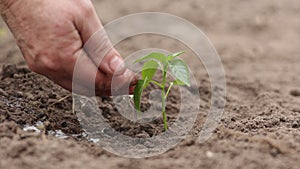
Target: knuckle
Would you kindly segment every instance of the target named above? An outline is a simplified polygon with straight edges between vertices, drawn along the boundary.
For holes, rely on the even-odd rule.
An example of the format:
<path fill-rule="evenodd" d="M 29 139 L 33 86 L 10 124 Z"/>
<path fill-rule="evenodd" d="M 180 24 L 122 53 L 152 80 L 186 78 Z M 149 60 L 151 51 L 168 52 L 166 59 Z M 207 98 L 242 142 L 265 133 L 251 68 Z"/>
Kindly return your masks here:
<path fill-rule="evenodd" d="M 82 6 L 83 13 L 85 17 L 87 17 L 93 15 L 94 11 L 94 8 L 92 4 L 88 2 L 83 2 L 81 6 Z"/>
<path fill-rule="evenodd" d="M 42 64 L 46 71 L 47 70 L 49 72 L 58 72 L 60 68 L 60 66 L 57 62 L 50 59 L 46 59 L 42 61 Z"/>

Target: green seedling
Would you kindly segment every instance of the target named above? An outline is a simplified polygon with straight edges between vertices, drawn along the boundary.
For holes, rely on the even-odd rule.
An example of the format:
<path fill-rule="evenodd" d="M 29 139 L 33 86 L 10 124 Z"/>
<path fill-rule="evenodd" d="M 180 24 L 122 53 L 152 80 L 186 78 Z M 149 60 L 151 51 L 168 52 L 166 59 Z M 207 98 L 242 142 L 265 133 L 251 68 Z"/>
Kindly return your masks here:
<path fill-rule="evenodd" d="M 141 73 L 142 79 L 138 81 L 134 91 L 134 95 L 133 97 L 136 110 L 140 113 L 141 96 L 144 89 L 151 83 L 157 86 L 161 89 L 162 109 L 162 113 L 164 125 L 164 129 L 166 130 L 168 129 L 166 111 L 166 101 L 171 89 L 175 85 L 183 85 L 190 86 L 190 75 L 188 67 L 185 62 L 177 58 L 177 57 L 185 52 L 179 52 L 169 55 L 165 55 L 161 53 L 152 53 L 136 60 L 134 63 L 144 62 Z M 162 77 L 161 82 L 153 80 L 153 78 L 159 68 L 159 66 L 162 71 L 163 76 Z M 167 82 L 167 74 L 168 70 L 170 71 L 175 80 L 171 82 Z"/>

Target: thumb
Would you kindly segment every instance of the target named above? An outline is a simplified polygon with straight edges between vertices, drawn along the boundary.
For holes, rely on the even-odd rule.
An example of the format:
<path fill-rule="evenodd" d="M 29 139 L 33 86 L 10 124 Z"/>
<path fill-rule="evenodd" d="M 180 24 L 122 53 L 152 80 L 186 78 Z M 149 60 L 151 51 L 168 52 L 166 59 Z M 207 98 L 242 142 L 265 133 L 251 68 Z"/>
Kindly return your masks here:
<path fill-rule="evenodd" d="M 83 47 L 85 51 L 97 66 L 99 66 L 99 70 L 109 75 L 122 75 L 125 71 L 126 70 L 124 60 L 113 46 L 107 34 L 104 29 L 105 28 L 101 28 L 94 33 L 93 34 L 85 43 Z"/>
<path fill-rule="evenodd" d="M 80 34 L 83 44 L 84 42 L 84 47 L 83 47 L 85 51 L 94 63 L 98 68 L 102 72 L 109 75 L 122 75 L 126 70 L 124 62 L 121 56 L 113 46 L 99 19 L 91 1 L 80 2 L 83 3 L 89 3 L 82 6 L 86 6 L 81 9 L 80 13 L 77 14 L 80 16 L 75 16 L 75 25 L 77 29 Z"/>

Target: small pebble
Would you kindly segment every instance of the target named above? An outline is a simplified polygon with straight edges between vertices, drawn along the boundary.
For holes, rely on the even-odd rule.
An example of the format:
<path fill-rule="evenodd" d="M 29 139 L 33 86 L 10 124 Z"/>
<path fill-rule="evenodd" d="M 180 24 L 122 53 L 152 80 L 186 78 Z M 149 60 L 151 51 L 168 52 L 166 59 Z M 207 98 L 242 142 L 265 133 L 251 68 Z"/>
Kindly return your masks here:
<path fill-rule="evenodd" d="M 141 138 L 149 138 L 150 137 L 149 134 L 144 131 L 143 132 L 136 135 L 136 137 Z"/>
<path fill-rule="evenodd" d="M 276 157 L 278 154 L 279 153 L 277 149 L 273 148 L 270 150 L 270 154 L 274 157 Z"/>
<path fill-rule="evenodd" d="M 214 156 L 213 152 L 209 151 L 208 152 L 207 150 L 206 155 L 208 158 L 212 158 Z"/>
<path fill-rule="evenodd" d="M 298 122 L 296 121 L 295 120 L 292 124 L 292 128 L 298 128 L 299 126 Z"/>
<path fill-rule="evenodd" d="M 23 92 L 19 91 L 15 91 L 14 94 L 15 97 L 19 98 L 23 97 Z"/>
<path fill-rule="evenodd" d="M 300 90 L 297 90 L 295 89 L 290 91 L 290 95 L 294 96 L 295 97 L 300 97 Z"/>
<path fill-rule="evenodd" d="M 45 125 L 41 124 L 39 125 L 38 125 L 35 127 L 41 131 L 44 131 L 45 129 Z"/>
<path fill-rule="evenodd" d="M 26 98 L 29 100 L 34 100 L 35 99 L 33 95 L 34 94 L 29 93 L 25 93 Z"/>

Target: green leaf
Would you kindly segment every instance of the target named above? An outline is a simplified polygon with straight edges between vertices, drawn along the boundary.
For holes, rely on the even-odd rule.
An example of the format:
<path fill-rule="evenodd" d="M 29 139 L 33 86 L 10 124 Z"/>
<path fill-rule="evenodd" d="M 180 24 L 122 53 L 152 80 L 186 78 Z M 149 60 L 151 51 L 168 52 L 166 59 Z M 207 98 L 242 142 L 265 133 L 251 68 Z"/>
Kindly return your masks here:
<path fill-rule="evenodd" d="M 167 63 L 167 58 L 164 54 L 160 53 L 150 53 L 150 54 L 136 60 L 134 63 L 140 62 L 148 59 L 154 59 L 162 63 L 164 67 Z"/>
<path fill-rule="evenodd" d="M 152 79 L 156 72 L 159 65 L 156 61 L 152 60 L 147 61 L 143 66 L 142 71 L 142 79 L 146 80 L 145 79 L 147 78 L 148 79 L 145 83 L 144 88 L 146 88 Z"/>
<path fill-rule="evenodd" d="M 178 79 L 177 78 L 174 82 L 173 81 L 174 85 L 187 85 L 185 83 Z"/>
<path fill-rule="evenodd" d="M 134 101 L 135 107 L 140 113 L 140 103 L 141 97 L 145 84 L 148 80 L 146 76 L 146 79 L 142 80 L 138 80 L 137 84 L 136 85 L 134 91 L 134 95 L 133 97 Z"/>
<path fill-rule="evenodd" d="M 190 75 L 189 70 L 187 66 L 183 61 L 179 59 L 177 59 L 173 60 L 170 64 L 170 69 L 172 73 L 176 79 L 177 80 L 178 80 L 184 83 L 185 85 L 190 86 Z"/>
<path fill-rule="evenodd" d="M 170 61 L 174 59 L 180 55 L 184 53 L 184 51 L 179 52 L 175 53 L 174 53 L 170 55 L 167 56 L 167 60 Z"/>

